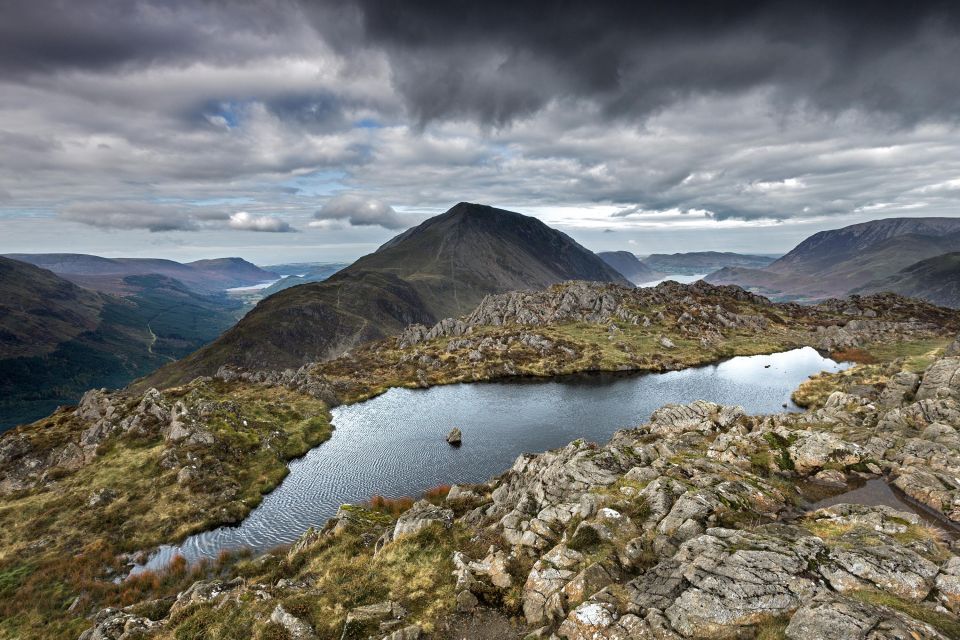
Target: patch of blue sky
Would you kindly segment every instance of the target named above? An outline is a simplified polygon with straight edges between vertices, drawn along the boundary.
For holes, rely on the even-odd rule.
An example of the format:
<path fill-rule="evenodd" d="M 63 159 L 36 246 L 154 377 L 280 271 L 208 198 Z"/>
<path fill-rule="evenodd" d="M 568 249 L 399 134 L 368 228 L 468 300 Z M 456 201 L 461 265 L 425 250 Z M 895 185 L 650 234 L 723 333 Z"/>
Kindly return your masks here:
<path fill-rule="evenodd" d="M 247 197 L 219 197 L 215 198 L 205 198 L 186 201 L 190 204 L 196 206 L 216 206 L 239 205 L 244 205 L 256 202 L 255 198 Z"/>
<path fill-rule="evenodd" d="M 344 180 L 347 176 L 346 172 L 335 170 L 324 170 L 293 178 L 284 182 L 280 186 L 293 188 L 297 189 L 297 195 L 307 197 L 328 196 L 344 189 Z"/>
<path fill-rule="evenodd" d="M 58 213 L 53 209 L 45 207 L 6 207 L 0 206 L 0 218 L 28 218 L 32 219 L 55 218 Z"/>
<path fill-rule="evenodd" d="M 387 125 L 385 125 L 376 119 L 372 118 L 363 118 L 353 122 L 353 128 L 368 129 L 378 129 L 383 128 Z"/>

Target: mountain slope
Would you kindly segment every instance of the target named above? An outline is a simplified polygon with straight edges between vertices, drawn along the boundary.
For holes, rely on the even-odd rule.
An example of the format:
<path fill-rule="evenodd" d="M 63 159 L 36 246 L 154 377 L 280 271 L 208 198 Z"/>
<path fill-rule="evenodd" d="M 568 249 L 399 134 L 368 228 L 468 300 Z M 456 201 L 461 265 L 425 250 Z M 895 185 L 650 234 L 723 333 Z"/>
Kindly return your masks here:
<path fill-rule="evenodd" d="M 872 293 L 888 291 L 925 300 L 945 307 L 960 308 L 960 252 L 954 252 L 923 260 L 912 265 L 891 276 L 871 282 L 856 290 L 856 293 Z"/>
<path fill-rule="evenodd" d="M 599 257 L 606 263 L 634 283 L 641 283 L 653 281 L 661 278 L 664 275 L 653 269 L 639 260 L 634 254 L 627 251 L 615 251 L 611 252 L 602 252 L 595 254 Z"/>
<path fill-rule="evenodd" d="M 815 234 L 801 243 L 790 252 L 764 269 L 725 268 L 709 275 L 707 281 L 716 284 L 737 284 L 777 298 L 811 301 L 844 295 L 877 280 L 892 275 L 916 262 L 952 251 L 960 251 L 960 219 L 944 218 L 879 220 Z"/>
<path fill-rule="evenodd" d="M 910 235 L 920 237 L 935 238 L 960 232 L 960 219 L 952 218 L 891 218 L 852 225 L 844 228 L 819 232 L 809 237 L 788 253 L 767 268 L 772 271 L 780 273 L 820 273 L 864 251 L 872 249 L 882 242 L 898 237 Z"/>
<path fill-rule="evenodd" d="M 139 384 L 166 386 L 213 373 L 224 363 L 278 369 L 335 357 L 363 342 L 392 335 L 411 323 L 431 323 L 441 318 L 462 315 L 478 304 L 488 294 L 539 287 L 574 279 L 630 284 L 628 280 L 569 237 L 528 216 L 477 204 L 460 203 L 450 210 L 400 234 L 383 246 L 322 282 L 311 283 L 284 290 L 260 302 L 247 316 L 217 341 L 177 363 L 169 365 Z"/>
<path fill-rule="evenodd" d="M 0 257 L 0 360 L 18 357 L 43 355 L 51 352 L 57 344 L 70 340 L 82 333 L 96 328 L 106 299 L 97 293 L 83 289 L 45 270 L 10 259 Z"/>
<path fill-rule="evenodd" d="M 702 251 L 704 252 L 692 252 L 668 254 L 652 254 L 642 260 L 643 264 L 655 271 L 665 274 L 692 275 L 705 274 L 726 267 L 763 268 L 773 262 L 776 258 L 766 256 L 743 254 L 728 252 Z"/>

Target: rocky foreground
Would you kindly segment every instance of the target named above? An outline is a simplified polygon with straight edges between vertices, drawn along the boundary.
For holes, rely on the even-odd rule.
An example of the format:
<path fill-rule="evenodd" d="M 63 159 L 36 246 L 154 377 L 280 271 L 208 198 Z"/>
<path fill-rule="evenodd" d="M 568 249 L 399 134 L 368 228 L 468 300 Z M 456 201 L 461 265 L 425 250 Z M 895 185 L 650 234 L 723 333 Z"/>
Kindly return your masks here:
<path fill-rule="evenodd" d="M 901 369 L 902 361 L 818 378 L 808 384 L 821 392 L 807 412 L 751 417 L 738 408 L 702 402 L 659 409 L 648 424 L 619 432 L 605 445 L 576 441 L 557 451 L 521 456 L 507 473 L 485 485 L 451 488 L 444 501 L 421 501 L 395 518 L 363 507 L 346 507 L 321 531 L 310 531 L 288 550 L 267 555 L 221 579 L 199 582 L 145 615 L 136 607 L 102 610 L 83 640 L 143 637 L 230 637 L 228 621 L 250 637 L 411 639 L 422 637 L 611 639 L 748 638 L 831 639 L 935 639 L 960 637 L 960 546 L 950 538 L 960 520 L 960 340 L 917 373 Z M 808 496 L 838 491 L 869 478 L 884 478 L 942 520 L 933 526 L 912 512 L 850 504 L 809 511 Z"/>
<path fill-rule="evenodd" d="M 803 497 L 796 488 L 812 481 L 832 488 L 868 473 L 885 475 L 908 495 L 957 520 L 956 412 L 954 354 L 946 354 L 927 372 L 930 356 L 960 332 L 960 313 L 898 296 L 880 295 L 829 301 L 812 307 L 774 303 L 736 288 L 668 283 L 640 290 L 606 284 L 571 282 L 536 291 L 489 296 L 471 315 L 405 330 L 398 337 L 371 343 L 332 361 L 285 371 L 255 371 L 228 367 L 179 387 L 90 391 L 79 404 L 0 436 L 0 638 L 75 638 L 96 622 L 87 638 L 383 637 L 395 632 L 432 637 L 520 637 L 533 631 L 570 637 L 576 607 L 605 587 L 620 599 L 602 606 L 616 622 L 635 616 L 650 626 L 659 614 L 676 634 L 768 634 L 786 628 L 793 601 L 730 623 L 693 632 L 670 612 L 683 593 L 668 591 L 660 604 L 627 605 L 626 587 L 669 559 L 682 563 L 688 542 L 728 527 L 753 536 L 781 536 L 763 524 L 788 523 L 820 536 L 825 547 L 846 544 L 828 532 L 854 533 L 870 545 L 881 544 L 851 524 L 816 525 L 801 516 Z M 345 508 L 329 529 L 306 536 L 294 549 L 254 558 L 226 555 L 214 562 L 118 581 L 131 562 L 157 545 L 242 518 L 284 477 L 287 462 L 330 436 L 328 407 L 365 399 L 394 386 L 426 386 L 522 375 L 542 376 L 588 371 L 664 371 L 693 366 L 735 355 L 775 352 L 804 345 L 878 364 L 860 366 L 848 375 L 815 379 L 797 393 L 809 413 L 759 419 L 710 405 L 663 409 L 650 425 L 622 434 L 602 448 L 577 442 L 563 451 L 522 459 L 514 470 L 489 485 L 436 491 L 410 511 L 404 501 Z M 921 620 L 954 625 L 953 614 L 924 605 L 944 592 L 939 586 L 915 602 L 863 582 L 845 596 L 866 607 L 887 606 Z M 904 528 L 883 545 L 929 544 L 926 560 L 940 568 L 950 550 L 919 523 L 898 515 Z M 800 577 L 818 586 L 823 576 L 810 566 Z M 617 512 L 625 528 L 617 531 L 604 508 Z M 537 586 L 541 573 L 558 588 Z"/>

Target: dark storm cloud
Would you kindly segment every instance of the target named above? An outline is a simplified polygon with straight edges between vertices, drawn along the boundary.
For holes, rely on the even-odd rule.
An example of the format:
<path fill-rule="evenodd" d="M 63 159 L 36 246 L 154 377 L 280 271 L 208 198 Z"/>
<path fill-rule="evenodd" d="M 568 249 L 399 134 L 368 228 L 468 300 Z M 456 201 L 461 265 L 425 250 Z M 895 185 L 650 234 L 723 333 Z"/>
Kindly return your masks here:
<path fill-rule="evenodd" d="M 129 66 L 143 66 L 166 62 L 190 63 L 199 59 L 238 60 L 287 49 L 296 44 L 296 40 L 282 37 L 296 30 L 297 4 L 283 0 L 264 0 L 260 2 L 228 2 L 177 0 L 96 0 L 79 2 L 72 0 L 4 0 L 0 9 L 0 68 L 9 73 L 53 72 L 64 69 L 96 70 Z"/>
<path fill-rule="evenodd" d="M 736 92 L 764 86 L 774 87 L 783 101 L 808 101 L 821 108 L 839 110 L 854 107 L 894 114 L 911 121 L 929 116 L 953 116 L 960 106 L 960 75 L 954 71 L 960 55 L 960 4 L 948 2 L 792 2 L 770 1 L 714 2 L 473 2 L 468 0 L 384 2 L 378 0 L 225 2 L 197 0 L 93 0 L 5 0 L 0 21 L 0 68 L 10 74 L 249 60 L 275 55 L 307 55 L 321 48 L 316 35 L 357 61 L 361 50 L 387 54 L 396 87 L 420 122 L 453 117 L 467 117 L 500 124 L 538 110 L 554 99 L 588 99 L 602 104 L 607 115 L 644 115 L 692 94 Z M 315 95 L 283 95 L 274 100 L 277 112 L 308 121 L 336 119 L 337 97 L 322 92 Z"/>
<path fill-rule="evenodd" d="M 315 8 L 316 25 L 328 38 L 347 48 L 361 45 L 384 48 L 390 55 L 397 86 L 421 121 L 450 117 L 473 117 L 489 123 L 502 123 L 540 109 L 552 99 L 579 98 L 599 101 L 609 114 L 645 114 L 691 94 L 741 91 L 760 86 L 776 87 L 784 101 L 807 100 L 825 109 L 865 108 L 894 114 L 912 120 L 932 115 L 953 115 L 960 104 L 960 76 L 954 72 L 960 53 L 957 4 L 948 2 L 640 2 L 580 3 L 433 1 L 388 2 L 357 0 L 355 15 L 340 9 L 335 16 Z"/>

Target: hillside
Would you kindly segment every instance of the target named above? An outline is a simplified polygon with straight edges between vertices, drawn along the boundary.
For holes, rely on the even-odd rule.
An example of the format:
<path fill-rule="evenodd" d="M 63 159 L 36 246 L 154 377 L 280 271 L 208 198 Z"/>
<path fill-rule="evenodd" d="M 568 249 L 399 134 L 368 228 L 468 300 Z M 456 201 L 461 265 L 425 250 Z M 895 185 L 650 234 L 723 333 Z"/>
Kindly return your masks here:
<path fill-rule="evenodd" d="M 83 287 L 124 296 L 123 278 L 132 275 L 143 275 L 154 274 L 176 279 L 196 291 L 207 293 L 218 292 L 228 288 L 251 285 L 279 278 L 277 274 L 264 270 L 240 258 L 227 258 L 197 261 L 185 264 L 170 260 L 147 258 L 105 258 L 88 254 L 8 254 L 6 257 L 47 269 Z"/>
<path fill-rule="evenodd" d="M 952 251 L 960 251 L 960 219 L 942 218 L 919 218 L 915 219 L 888 219 L 854 225 L 840 229 L 820 232 L 805 240 L 786 255 L 763 269 L 728 267 L 710 274 L 706 279 L 713 284 L 735 284 L 784 300 L 812 301 L 845 295 L 869 283 L 892 275 L 916 262 Z"/>
<path fill-rule="evenodd" d="M 725 267 L 764 268 L 776 259 L 770 256 L 741 254 L 730 252 L 703 251 L 668 254 L 652 254 L 642 259 L 643 264 L 653 270 L 664 274 L 691 275 L 707 274 Z"/>
<path fill-rule="evenodd" d="M 159 365 L 164 359 L 150 350 L 153 340 L 132 303 L 81 288 L 43 269 L 5 258 L 0 258 L 0 430 L 46 415 L 58 405 L 75 402 L 82 392 L 92 387 L 119 386 Z"/>
<path fill-rule="evenodd" d="M 92 387 L 118 387 L 210 342 L 237 321 L 243 306 L 229 299 L 198 294 L 174 279 L 156 275 L 129 276 L 118 281 L 126 295 L 122 298 L 85 289 L 44 269 L 14 260 L 0 257 L 0 430 L 44 416 L 58 405 L 75 403 L 82 393 Z"/>
<path fill-rule="evenodd" d="M 873 293 L 887 291 L 922 299 L 944 307 L 960 308 L 960 253 L 954 252 L 923 260 L 911 265 L 891 276 L 871 282 L 856 290 L 856 293 Z"/>
<path fill-rule="evenodd" d="M 625 251 L 614 251 L 612 252 L 600 252 L 596 254 L 601 259 L 632 282 L 638 284 L 653 281 L 662 278 L 663 274 L 653 269 L 642 262 L 632 253 Z"/>
<path fill-rule="evenodd" d="M 216 342 L 142 381 L 140 385 L 165 386 L 213 373 L 224 364 L 280 369 L 335 357 L 361 343 L 391 335 L 412 323 L 431 323 L 443 317 L 460 315 L 475 307 L 486 295 L 519 289 L 540 288 L 566 280 L 581 279 L 629 285 L 628 281 L 603 261 L 564 234 L 531 217 L 482 205 L 463 203 L 408 230 L 324 281 L 287 289 L 265 299 Z"/>
<path fill-rule="evenodd" d="M 910 235 L 919 238 L 934 239 L 960 233 L 960 219 L 952 218 L 892 218 L 856 224 L 839 229 L 819 232 L 809 237 L 792 250 L 769 266 L 769 270 L 781 273 L 821 273 L 865 251 L 872 250 L 885 241 Z"/>

